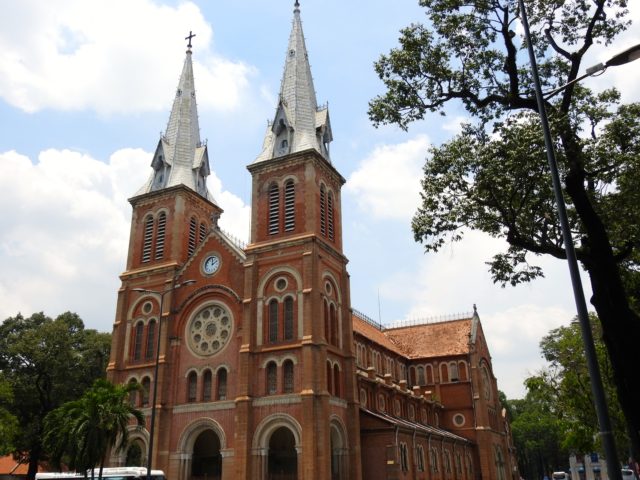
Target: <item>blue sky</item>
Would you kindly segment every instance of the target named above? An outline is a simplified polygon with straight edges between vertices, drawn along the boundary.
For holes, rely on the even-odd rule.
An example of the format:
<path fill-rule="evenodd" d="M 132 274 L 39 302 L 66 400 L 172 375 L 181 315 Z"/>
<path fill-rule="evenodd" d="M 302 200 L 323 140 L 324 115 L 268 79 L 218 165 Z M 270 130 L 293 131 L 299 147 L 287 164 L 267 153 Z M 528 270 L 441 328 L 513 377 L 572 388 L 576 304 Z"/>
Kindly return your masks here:
<path fill-rule="evenodd" d="M 160 131 L 164 131 L 184 57 L 187 33 L 194 31 L 193 56 L 202 138 L 207 138 L 212 170 L 208 186 L 224 209 L 222 227 L 244 240 L 248 238 L 250 176 L 245 167 L 260 153 L 266 123 L 274 114 L 292 16 L 292 1 L 269 2 L 254 0 L 239 2 L 126 0 L 24 0 L 6 5 L 0 20 L 0 126 L 0 318 L 39 311 L 54 316 L 68 309 L 79 313 L 88 327 L 110 332 L 114 316 L 118 277 L 125 265 L 131 214 L 127 200 L 145 181 Z M 410 221 L 419 200 L 419 182 L 428 144 L 439 144 L 457 133 L 465 112 L 453 104 L 445 117 L 434 116 L 411 126 L 407 133 L 393 127 L 373 128 L 366 115 L 368 101 L 384 89 L 373 70 L 373 61 L 396 44 L 399 29 L 425 17 L 416 0 L 358 2 L 302 0 L 301 15 L 318 101 L 329 104 L 334 140 L 331 146 L 332 162 L 347 180 L 343 193 L 344 251 L 350 261 L 352 307 L 384 322 L 469 312 L 476 303 L 487 335 L 500 388 L 513 398 L 523 395 L 522 380 L 542 365 L 538 350 L 539 339 L 552 328 L 568 323 L 575 313 L 567 268 L 562 262 L 540 259 L 548 278 L 521 287 L 502 289 L 491 282 L 484 262 L 502 248 L 502 242 L 474 233 L 439 253 L 426 255 L 412 239 Z M 596 89 L 613 84 L 621 89 L 625 101 L 640 100 L 637 82 L 640 61 L 586 81 Z M 610 51 L 616 53 L 639 41 L 627 32 Z M 609 55 L 597 48 L 585 62 L 585 67 L 606 59 Z M 640 7 L 633 5 L 632 17 L 640 22 Z"/>

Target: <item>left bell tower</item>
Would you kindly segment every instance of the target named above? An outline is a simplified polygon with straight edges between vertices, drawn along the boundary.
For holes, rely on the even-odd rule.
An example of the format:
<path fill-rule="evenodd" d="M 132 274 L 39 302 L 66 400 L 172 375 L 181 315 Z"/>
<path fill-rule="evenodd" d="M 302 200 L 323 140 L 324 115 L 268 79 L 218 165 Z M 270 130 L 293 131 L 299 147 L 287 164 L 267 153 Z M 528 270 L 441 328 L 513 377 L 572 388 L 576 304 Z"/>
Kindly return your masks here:
<path fill-rule="evenodd" d="M 174 288 L 181 282 L 185 265 L 194 257 L 202 243 L 216 226 L 222 211 L 206 187 L 206 179 L 210 172 L 207 145 L 200 138 L 192 60 L 191 33 L 188 47 L 166 130 L 157 143 L 151 162 L 151 171 L 147 180 L 129 201 L 133 208 L 126 270 L 120 276 L 122 283 L 118 295 L 110 361 L 108 367 L 108 379 L 117 383 L 136 381 L 142 386 L 135 403 L 143 407 L 151 407 L 151 393 L 157 387 L 158 400 L 155 405 L 162 406 L 170 395 L 172 360 L 170 316 L 177 311 L 177 304 L 193 292 L 195 287 Z M 160 459 L 157 452 L 163 450 L 162 438 L 156 438 L 157 449 L 154 453 L 154 466 Z M 153 378 L 156 360 L 159 366 L 157 378 Z M 158 424 L 165 422 L 160 408 Z M 153 295 L 140 295 L 141 290 L 157 294 Z M 150 426 L 147 413 L 147 433 Z M 142 452 L 143 462 L 147 454 Z"/>

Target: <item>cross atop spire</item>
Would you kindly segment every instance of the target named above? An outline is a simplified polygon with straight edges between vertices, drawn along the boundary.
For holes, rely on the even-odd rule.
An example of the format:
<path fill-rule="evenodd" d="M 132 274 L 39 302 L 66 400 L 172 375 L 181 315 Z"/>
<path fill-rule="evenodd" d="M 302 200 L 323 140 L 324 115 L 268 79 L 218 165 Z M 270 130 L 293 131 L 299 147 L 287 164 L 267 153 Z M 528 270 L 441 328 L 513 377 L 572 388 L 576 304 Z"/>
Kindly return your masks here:
<path fill-rule="evenodd" d="M 192 44 L 191 42 L 192 38 L 196 36 L 196 34 L 193 34 L 191 30 L 189 34 L 186 38 L 184 39 L 189 41 L 188 46 L 187 44 L 188 49 L 190 49 L 192 48 Z"/>
<path fill-rule="evenodd" d="M 294 12 L 299 12 L 299 10 L 300 4 L 298 0 L 296 0 L 294 4 Z"/>

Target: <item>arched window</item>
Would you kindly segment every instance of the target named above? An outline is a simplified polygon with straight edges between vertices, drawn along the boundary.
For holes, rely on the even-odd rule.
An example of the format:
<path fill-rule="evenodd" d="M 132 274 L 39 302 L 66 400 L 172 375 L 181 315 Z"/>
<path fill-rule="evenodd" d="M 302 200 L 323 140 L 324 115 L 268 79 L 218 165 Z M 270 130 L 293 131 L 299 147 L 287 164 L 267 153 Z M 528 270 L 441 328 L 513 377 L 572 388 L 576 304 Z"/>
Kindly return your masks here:
<path fill-rule="evenodd" d="M 334 387 L 333 383 L 332 374 L 332 367 L 330 362 L 327 362 L 326 369 L 326 376 L 327 388 L 328 392 L 332 395 L 334 394 L 333 387 Z"/>
<path fill-rule="evenodd" d="M 430 464 L 432 472 L 438 472 L 438 458 L 436 449 L 432 447 L 430 450 Z"/>
<path fill-rule="evenodd" d="M 155 259 L 158 260 L 163 258 L 164 254 L 165 241 L 166 227 L 166 214 L 162 211 L 158 217 L 155 244 Z"/>
<path fill-rule="evenodd" d="M 444 468 L 445 472 L 450 473 L 451 473 L 452 469 L 451 462 L 451 456 L 449 451 L 444 451 L 443 454 L 443 458 Z"/>
<path fill-rule="evenodd" d="M 326 236 L 327 233 L 326 228 L 326 193 L 325 186 L 321 184 L 320 189 L 320 229 L 321 235 Z"/>
<path fill-rule="evenodd" d="M 196 235 L 197 221 L 193 216 L 190 220 L 189 230 L 188 245 L 188 256 L 190 257 L 194 253 L 196 246 Z"/>
<path fill-rule="evenodd" d="M 287 232 L 295 230 L 295 186 L 293 180 L 289 180 L 285 183 L 284 192 L 284 230 Z"/>
<path fill-rule="evenodd" d="M 416 369 L 417 375 L 417 384 L 421 386 L 425 385 L 426 384 L 425 380 L 425 376 L 424 367 L 419 365 Z"/>
<path fill-rule="evenodd" d="M 142 252 L 142 263 L 151 261 L 151 254 L 153 234 L 153 216 L 149 215 L 145 218 L 144 225 L 143 247 Z"/>
<path fill-rule="evenodd" d="M 142 388 L 142 406 L 146 408 L 149 404 L 150 384 L 150 378 L 148 377 L 144 377 L 141 384 Z"/>
<path fill-rule="evenodd" d="M 331 328 L 330 337 L 330 343 L 334 345 L 338 345 L 338 331 L 337 324 L 336 309 L 334 304 L 332 303 L 329 308 L 329 312 L 330 330 Z"/>
<path fill-rule="evenodd" d="M 506 474 L 504 458 L 502 450 L 499 446 L 495 446 L 495 462 L 497 474 L 497 480 L 506 480 Z"/>
<path fill-rule="evenodd" d="M 277 394 L 277 367 L 275 362 L 269 362 L 266 367 L 266 391 L 268 395 Z"/>
<path fill-rule="evenodd" d="M 335 396 L 340 397 L 341 395 L 341 382 L 340 371 L 338 365 L 334 365 L 333 372 L 333 382 L 334 386 L 333 391 Z"/>
<path fill-rule="evenodd" d="M 440 365 L 440 381 L 441 383 L 445 383 L 449 382 L 449 377 L 448 366 L 445 362 Z"/>
<path fill-rule="evenodd" d="M 280 232 L 279 219 L 280 203 L 278 186 L 275 182 L 269 187 L 269 191 L 268 232 L 271 235 L 276 234 Z"/>
<path fill-rule="evenodd" d="M 458 369 L 459 377 L 460 381 L 465 381 L 468 379 L 467 376 L 467 370 L 465 362 L 461 361 L 458 364 Z"/>
<path fill-rule="evenodd" d="M 152 320 L 148 323 L 147 332 L 147 339 L 145 353 L 145 358 L 148 360 L 153 358 L 154 356 L 156 337 L 155 339 L 156 331 L 156 320 Z"/>
<path fill-rule="evenodd" d="M 294 303 L 292 297 L 287 297 L 284 301 L 284 340 L 292 340 L 294 337 Z"/>
<path fill-rule="evenodd" d="M 323 311 L 324 323 L 325 339 L 329 344 L 330 342 L 330 336 L 329 315 L 329 309 L 327 300 L 325 299 L 323 303 Z"/>
<path fill-rule="evenodd" d="M 226 400 L 227 396 L 227 370 L 224 368 L 220 368 L 217 373 L 217 400 Z"/>
<path fill-rule="evenodd" d="M 434 383 L 433 373 L 433 369 L 431 365 L 427 365 L 426 368 L 426 380 L 428 385 L 430 385 Z"/>
<path fill-rule="evenodd" d="M 138 405 L 138 389 L 132 389 L 129 393 L 129 404 L 133 407 L 139 406 Z M 135 385 L 137 384 L 137 380 L 136 379 L 132 379 L 128 382 L 130 386 L 131 385 Z"/>
<path fill-rule="evenodd" d="M 187 387 L 188 385 L 187 392 L 187 402 L 196 402 L 197 386 L 197 375 L 195 372 L 191 372 L 188 376 Z"/>
<path fill-rule="evenodd" d="M 136 362 L 141 359 L 142 351 L 143 339 L 144 325 L 142 321 L 140 321 L 135 325 L 134 332 L 134 342 L 133 358 Z"/>
<path fill-rule="evenodd" d="M 328 196 L 327 209 L 327 218 L 328 236 L 330 240 L 334 240 L 334 200 L 332 192 L 329 192 Z"/>
<path fill-rule="evenodd" d="M 450 378 L 452 382 L 455 382 L 459 380 L 458 369 L 456 362 L 451 362 L 449 365 L 449 370 Z"/>
<path fill-rule="evenodd" d="M 206 402 L 211 401 L 212 387 L 212 374 L 210 370 L 206 370 L 203 376 L 203 385 L 202 400 Z"/>
<path fill-rule="evenodd" d="M 400 458 L 401 468 L 403 472 L 407 472 L 409 468 L 408 453 L 407 443 L 401 442 L 400 445 Z"/>
<path fill-rule="evenodd" d="M 425 471 L 425 466 L 424 449 L 422 445 L 417 445 L 416 450 L 416 456 L 417 470 L 421 472 Z"/>
<path fill-rule="evenodd" d="M 269 337 L 269 342 L 274 343 L 278 341 L 278 331 L 279 327 L 278 314 L 278 304 L 277 300 L 273 299 L 269 304 L 269 329 L 268 333 Z"/>
<path fill-rule="evenodd" d="M 293 393 L 294 389 L 294 363 L 290 360 L 286 360 L 283 364 L 283 389 L 284 393 Z"/>

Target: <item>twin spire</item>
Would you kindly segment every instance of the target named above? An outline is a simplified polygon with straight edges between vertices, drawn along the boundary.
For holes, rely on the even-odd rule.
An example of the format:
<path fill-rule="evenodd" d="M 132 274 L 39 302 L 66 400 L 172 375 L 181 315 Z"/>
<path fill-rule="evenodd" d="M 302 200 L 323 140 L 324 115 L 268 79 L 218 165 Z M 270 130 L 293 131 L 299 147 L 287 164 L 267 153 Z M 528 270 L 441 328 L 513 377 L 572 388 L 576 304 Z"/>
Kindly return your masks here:
<path fill-rule="evenodd" d="M 274 119 L 269 125 L 266 133 L 262 151 L 255 162 L 264 161 L 305 150 L 314 149 L 330 162 L 328 146 L 332 139 L 328 111 L 328 107 L 318 108 L 301 24 L 299 4 L 296 0 L 294 6 L 294 15 L 278 102 Z M 213 198 L 206 186 L 206 178 L 210 173 L 207 147 L 200 138 L 192 62 L 191 41 L 195 35 L 191 32 L 185 39 L 189 41 L 184 64 L 166 130 L 159 140 L 151 165 L 153 170 L 148 180 L 135 196 L 179 185 L 185 185 L 214 203 Z"/>

